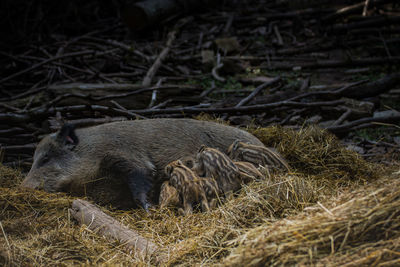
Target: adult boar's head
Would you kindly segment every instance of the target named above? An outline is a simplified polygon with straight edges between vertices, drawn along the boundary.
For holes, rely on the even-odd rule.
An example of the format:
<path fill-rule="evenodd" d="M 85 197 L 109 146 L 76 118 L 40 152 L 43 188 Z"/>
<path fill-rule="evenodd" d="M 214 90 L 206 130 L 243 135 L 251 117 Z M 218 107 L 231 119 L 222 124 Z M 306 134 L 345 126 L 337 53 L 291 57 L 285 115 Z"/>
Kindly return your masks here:
<path fill-rule="evenodd" d="M 23 187 L 37 189 L 43 189 L 48 192 L 54 192 L 62 190 L 70 182 L 70 178 L 74 170 L 78 166 L 74 166 L 74 162 L 76 162 L 77 157 L 73 150 L 79 141 L 75 133 L 73 125 L 65 124 L 57 133 L 49 135 L 42 139 L 35 150 L 33 163 L 29 172 L 21 185 Z"/>

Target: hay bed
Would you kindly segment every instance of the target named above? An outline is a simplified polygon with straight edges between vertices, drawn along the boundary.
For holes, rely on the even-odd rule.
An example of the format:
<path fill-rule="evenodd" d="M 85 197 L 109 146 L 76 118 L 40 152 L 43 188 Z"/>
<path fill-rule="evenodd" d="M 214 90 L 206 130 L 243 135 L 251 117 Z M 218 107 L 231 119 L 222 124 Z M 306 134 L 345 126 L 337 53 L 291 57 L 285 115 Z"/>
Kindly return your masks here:
<path fill-rule="evenodd" d="M 243 187 L 237 197 L 227 200 L 217 209 L 209 213 L 199 213 L 187 216 L 180 216 L 172 209 L 155 209 L 149 215 L 139 210 L 122 211 L 102 207 L 104 211 L 162 247 L 161 253 L 168 256 L 167 265 L 212 265 L 219 263 L 226 265 L 291 265 L 296 264 L 330 266 L 357 266 L 365 264 L 383 266 L 399 264 L 400 252 L 400 180 L 382 167 L 365 162 L 356 154 L 343 148 L 338 140 L 329 134 L 314 128 L 306 128 L 298 132 L 278 127 L 248 129 L 268 146 L 275 146 L 288 160 L 294 171 L 286 175 L 279 175 L 265 181 L 257 181 Z M 62 193 L 52 194 L 39 191 L 26 191 L 17 187 L 23 177 L 18 171 L 0 166 L 0 245 L 0 265 L 111 265 L 154 264 L 151 259 L 138 259 L 117 242 L 107 240 L 83 226 L 79 226 L 70 217 L 68 211 L 73 198 Z"/>

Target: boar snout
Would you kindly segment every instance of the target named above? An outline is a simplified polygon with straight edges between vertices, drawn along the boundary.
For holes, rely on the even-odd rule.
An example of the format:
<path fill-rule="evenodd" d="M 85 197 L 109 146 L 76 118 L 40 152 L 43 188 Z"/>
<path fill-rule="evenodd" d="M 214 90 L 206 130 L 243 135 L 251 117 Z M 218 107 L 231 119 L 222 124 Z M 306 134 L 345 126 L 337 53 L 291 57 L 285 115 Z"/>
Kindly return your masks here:
<path fill-rule="evenodd" d="M 40 179 L 38 179 L 31 174 L 31 172 L 29 172 L 27 176 L 25 178 L 20 185 L 20 187 L 25 188 L 38 189 L 42 183 Z"/>

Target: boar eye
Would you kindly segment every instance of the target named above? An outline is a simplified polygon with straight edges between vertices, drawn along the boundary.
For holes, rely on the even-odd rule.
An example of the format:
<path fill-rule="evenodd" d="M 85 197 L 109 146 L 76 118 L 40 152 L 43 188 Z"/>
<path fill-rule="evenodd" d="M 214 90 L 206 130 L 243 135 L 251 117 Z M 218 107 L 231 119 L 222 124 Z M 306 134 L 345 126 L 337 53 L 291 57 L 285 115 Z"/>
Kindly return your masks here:
<path fill-rule="evenodd" d="M 47 155 L 45 156 L 44 156 L 40 159 L 38 163 L 38 167 L 40 167 L 47 163 L 49 161 L 49 157 Z"/>

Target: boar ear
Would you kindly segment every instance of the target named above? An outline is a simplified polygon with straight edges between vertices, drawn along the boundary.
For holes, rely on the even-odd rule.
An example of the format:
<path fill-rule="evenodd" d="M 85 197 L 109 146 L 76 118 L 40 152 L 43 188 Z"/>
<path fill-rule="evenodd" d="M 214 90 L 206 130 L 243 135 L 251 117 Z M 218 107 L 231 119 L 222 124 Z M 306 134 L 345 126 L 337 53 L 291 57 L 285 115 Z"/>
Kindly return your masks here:
<path fill-rule="evenodd" d="M 202 153 L 207 147 L 206 145 L 202 144 L 198 150 L 198 153 Z"/>
<path fill-rule="evenodd" d="M 77 145 L 79 141 L 75 133 L 75 126 L 71 124 L 64 124 L 56 136 L 56 141 L 61 145 L 66 146 L 71 149 L 72 149 Z"/>
<path fill-rule="evenodd" d="M 233 152 L 237 150 L 238 144 L 240 142 L 237 138 L 229 147 L 228 150 L 228 154 L 229 156 L 233 156 Z"/>
<path fill-rule="evenodd" d="M 169 163 L 165 168 L 165 174 L 169 177 L 170 177 L 173 170 L 173 168 Z"/>

